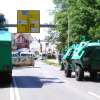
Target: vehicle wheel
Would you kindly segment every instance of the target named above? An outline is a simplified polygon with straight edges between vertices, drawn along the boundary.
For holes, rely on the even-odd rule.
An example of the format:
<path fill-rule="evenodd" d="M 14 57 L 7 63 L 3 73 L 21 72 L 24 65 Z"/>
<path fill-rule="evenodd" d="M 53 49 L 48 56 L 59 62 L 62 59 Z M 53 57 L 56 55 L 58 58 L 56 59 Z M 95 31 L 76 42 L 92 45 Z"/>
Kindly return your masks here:
<path fill-rule="evenodd" d="M 12 79 L 8 79 L 6 82 L 6 85 L 10 85 L 12 83 Z"/>
<path fill-rule="evenodd" d="M 0 85 L 3 86 L 10 86 L 10 85 L 12 81 L 12 73 L 10 72 L 4 72 L 2 75 L 2 80 L 0 81 Z"/>
<path fill-rule="evenodd" d="M 7 72 L 6 75 L 5 79 L 5 83 L 8 85 L 10 85 L 12 81 L 12 72 Z"/>
<path fill-rule="evenodd" d="M 77 66 L 75 69 L 75 76 L 77 81 L 82 81 L 82 80 L 84 77 L 84 72 L 82 68 L 78 65 Z"/>
<path fill-rule="evenodd" d="M 92 80 L 96 80 L 97 78 L 97 72 L 95 71 L 91 71 L 90 74 L 90 79 Z"/>
<path fill-rule="evenodd" d="M 67 65 L 66 67 L 65 65 L 65 76 L 67 77 L 71 77 L 71 72 L 72 72 Z"/>

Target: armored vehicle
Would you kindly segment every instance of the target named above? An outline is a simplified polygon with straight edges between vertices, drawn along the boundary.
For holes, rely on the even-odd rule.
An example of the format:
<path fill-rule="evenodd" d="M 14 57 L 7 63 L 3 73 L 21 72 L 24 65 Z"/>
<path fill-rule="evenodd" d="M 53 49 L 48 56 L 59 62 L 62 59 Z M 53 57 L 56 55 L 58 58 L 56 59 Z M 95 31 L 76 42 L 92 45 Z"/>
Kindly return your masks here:
<path fill-rule="evenodd" d="M 65 76 L 67 77 L 71 77 L 71 75 L 72 69 L 71 71 L 73 64 L 72 66 L 71 58 L 76 47 L 77 49 L 78 45 L 79 44 L 72 44 L 74 45 L 70 46 L 65 54 L 62 59 L 62 65 L 65 71 Z"/>
<path fill-rule="evenodd" d="M 9 82 L 10 83 L 12 79 L 12 66 L 11 61 L 12 63 L 11 54 L 11 34 L 8 30 L 7 28 L 3 27 L 3 25 L 5 22 L 5 20 L 4 15 L 0 14 L 0 84 L 4 83 L 8 83 Z"/>
<path fill-rule="evenodd" d="M 97 72 L 99 72 L 100 70 L 100 44 L 99 40 L 98 42 L 92 42 L 86 41 L 88 42 L 81 42 L 78 46 L 78 47 L 74 49 L 73 53 L 70 59 L 71 66 L 69 68 L 67 64 L 66 66 L 66 68 L 65 72 L 71 76 L 71 72 L 74 71 L 75 73 L 76 80 L 81 81 L 84 77 L 84 72 L 86 71 L 90 73 L 90 78 L 94 80 L 97 78 Z"/>

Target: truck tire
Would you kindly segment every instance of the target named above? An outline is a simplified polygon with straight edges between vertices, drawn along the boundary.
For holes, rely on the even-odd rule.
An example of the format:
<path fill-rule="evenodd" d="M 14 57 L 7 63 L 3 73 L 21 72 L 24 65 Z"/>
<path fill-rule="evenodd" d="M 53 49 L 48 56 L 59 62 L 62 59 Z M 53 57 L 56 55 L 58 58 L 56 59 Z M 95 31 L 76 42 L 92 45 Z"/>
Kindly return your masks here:
<path fill-rule="evenodd" d="M 11 84 L 12 80 L 12 72 L 9 72 L 9 75 L 7 76 L 8 78 L 8 84 Z"/>
<path fill-rule="evenodd" d="M 82 81 L 84 77 L 84 72 L 82 68 L 78 65 L 77 65 L 75 69 L 75 76 L 77 81 Z"/>
<path fill-rule="evenodd" d="M 97 72 L 95 71 L 91 71 L 90 74 L 90 79 L 94 81 L 95 80 L 97 79 Z"/>
<path fill-rule="evenodd" d="M 9 86 L 11 84 L 12 80 L 12 72 L 4 72 L 0 73 L 0 74 L 2 78 L 0 81 L 0 86 Z"/>
<path fill-rule="evenodd" d="M 71 72 L 72 72 L 68 66 L 65 66 L 65 76 L 67 77 L 71 77 Z"/>

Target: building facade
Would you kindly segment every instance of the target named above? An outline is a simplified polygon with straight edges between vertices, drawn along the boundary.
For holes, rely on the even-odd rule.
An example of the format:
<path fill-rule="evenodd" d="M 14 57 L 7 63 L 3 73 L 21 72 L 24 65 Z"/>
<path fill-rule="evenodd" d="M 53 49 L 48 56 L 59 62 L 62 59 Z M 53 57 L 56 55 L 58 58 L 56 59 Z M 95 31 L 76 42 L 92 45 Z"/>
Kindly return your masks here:
<path fill-rule="evenodd" d="M 29 46 L 32 41 L 32 36 L 30 34 L 26 33 L 27 34 L 23 33 L 13 33 L 12 36 L 12 50 L 15 50 L 23 48 L 29 48 Z"/>

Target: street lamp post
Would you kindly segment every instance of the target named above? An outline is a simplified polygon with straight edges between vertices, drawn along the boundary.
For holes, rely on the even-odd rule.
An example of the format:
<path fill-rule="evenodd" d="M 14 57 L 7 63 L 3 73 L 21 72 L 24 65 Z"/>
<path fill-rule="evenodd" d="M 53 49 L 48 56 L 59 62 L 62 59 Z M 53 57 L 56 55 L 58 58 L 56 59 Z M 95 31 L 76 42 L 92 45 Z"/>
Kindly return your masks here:
<path fill-rule="evenodd" d="M 69 34 L 70 36 L 70 20 L 69 22 L 70 17 L 69 14 L 70 16 L 69 9 L 70 11 L 69 6 L 69 0 L 67 1 L 68 3 L 68 14 L 69 12 L 68 17 L 68 32 L 67 30 L 68 34 L 67 32 L 68 36 L 68 39 L 67 37 L 68 43 L 68 47 L 69 49 L 70 38 Z"/>
<path fill-rule="evenodd" d="M 67 34 L 68 34 L 67 40 L 68 42 L 68 49 L 69 47 L 69 29 Z"/>
<path fill-rule="evenodd" d="M 69 49 L 69 45 L 70 39 L 69 41 L 70 37 L 69 38 L 70 31 L 70 27 L 69 22 L 70 24 L 69 19 L 69 14 L 68 17 L 68 29 L 67 33 L 68 37 L 67 36 L 68 46 Z"/>

